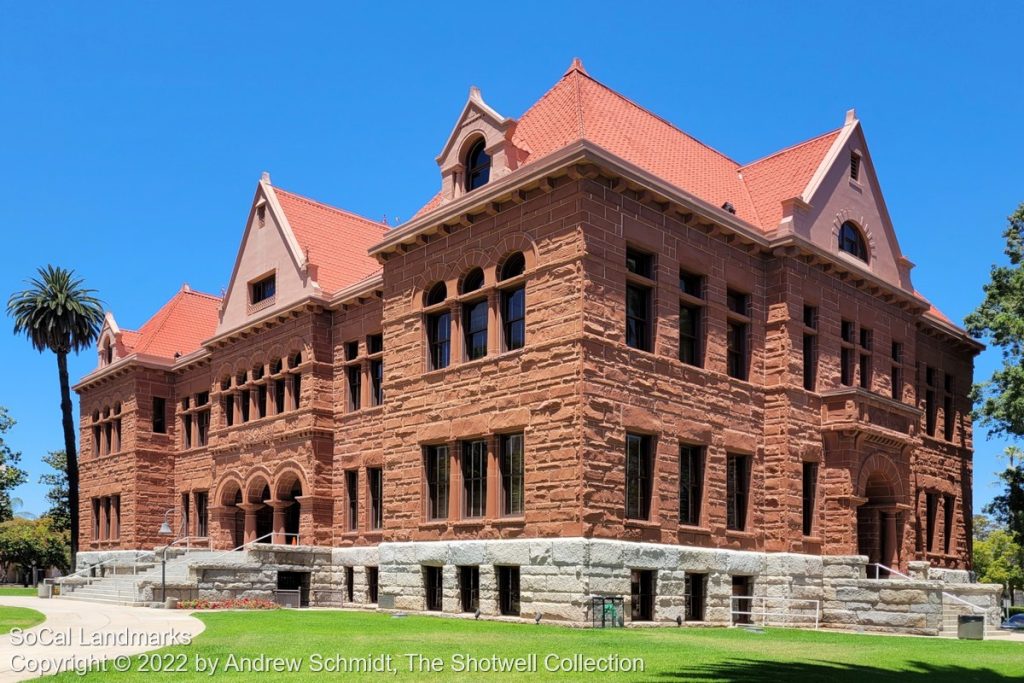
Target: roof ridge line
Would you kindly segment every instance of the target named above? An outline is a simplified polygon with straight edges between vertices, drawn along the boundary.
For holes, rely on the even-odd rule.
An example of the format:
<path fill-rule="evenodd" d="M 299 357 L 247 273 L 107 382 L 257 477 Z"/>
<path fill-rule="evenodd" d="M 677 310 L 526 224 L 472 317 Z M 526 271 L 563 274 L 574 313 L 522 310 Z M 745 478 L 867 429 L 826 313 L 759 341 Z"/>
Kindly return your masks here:
<path fill-rule="evenodd" d="M 282 192 L 308 204 L 321 207 L 331 211 L 355 218 L 380 228 L 383 232 L 389 229 L 387 225 L 361 215 L 349 210 L 338 207 L 332 205 L 280 187 L 274 186 L 273 188 L 275 192 Z"/>
<path fill-rule="evenodd" d="M 747 163 L 740 166 L 740 171 L 784 153 L 814 142 L 833 134 L 836 134 L 842 131 L 843 127 L 839 127 L 828 131 L 808 139 L 795 143 Z"/>

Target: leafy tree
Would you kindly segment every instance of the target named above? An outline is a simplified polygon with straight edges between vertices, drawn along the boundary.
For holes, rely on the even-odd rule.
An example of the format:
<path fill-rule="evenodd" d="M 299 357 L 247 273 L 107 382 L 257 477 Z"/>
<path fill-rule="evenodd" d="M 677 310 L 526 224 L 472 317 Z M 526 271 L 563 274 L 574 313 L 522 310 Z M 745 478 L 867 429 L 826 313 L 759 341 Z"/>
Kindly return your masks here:
<path fill-rule="evenodd" d="M 975 414 L 980 424 L 989 428 L 996 435 L 1024 437 L 1024 301 L 1024 202 L 1009 218 L 1004 234 L 1007 265 L 992 265 L 989 283 L 984 286 L 985 299 L 966 319 L 966 327 L 975 336 L 986 340 L 1002 350 L 1002 364 L 989 379 L 976 385 L 972 391 L 976 406 Z M 1005 524 L 1018 543 L 1024 545 L 1024 459 L 1020 450 L 1012 447 L 1007 450 L 1008 467 L 999 475 L 1005 485 L 1005 492 L 984 509 Z"/>
<path fill-rule="evenodd" d="M 49 519 L 45 518 L 34 520 L 16 518 L 0 523 L 0 563 L 6 573 L 14 564 L 26 569 L 34 564 L 41 569 L 53 566 L 65 571 L 70 567 L 68 532 L 53 530 Z"/>
<path fill-rule="evenodd" d="M 998 528 L 988 516 L 978 514 L 973 516 L 972 521 L 973 534 L 975 542 L 987 539 L 991 532 Z"/>
<path fill-rule="evenodd" d="M 974 519 L 982 519 L 989 530 L 987 534 L 983 537 L 976 534 L 974 541 L 974 568 L 978 575 L 979 581 L 1004 585 L 1009 589 L 1009 596 L 1013 596 L 1013 591 L 1024 588 L 1024 547 L 1017 543 L 1007 529 L 995 526 L 985 517 L 978 516 Z"/>
<path fill-rule="evenodd" d="M 15 335 L 25 335 L 35 349 L 41 352 L 49 350 L 56 355 L 61 397 L 62 423 L 66 454 L 69 495 L 71 553 L 75 554 L 78 549 L 78 479 L 79 475 L 74 421 L 67 364 L 68 354 L 88 349 L 98 336 L 104 317 L 103 307 L 94 290 L 83 287 L 83 280 L 75 277 L 74 271 L 48 265 L 38 270 L 38 277 L 28 280 L 29 289 L 11 294 L 6 311 L 14 320 Z"/>
<path fill-rule="evenodd" d="M 44 515 L 49 518 L 54 529 L 60 531 L 69 531 L 71 527 L 66 453 L 62 450 L 50 452 L 41 459 L 52 468 L 53 472 L 41 475 L 39 483 L 49 486 L 46 497 L 50 507 Z"/>
<path fill-rule="evenodd" d="M 16 499 L 12 499 L 10 493 L 13 489 L 26 481 L 26 473 L 16 465 L 20 462 L 21 454 L 12 450 L 6 443 L 3 437 L 16 423 L 9 415 L 5 407 L 0 407 L 0 521 L 5 521 L 12 518 Z"/>

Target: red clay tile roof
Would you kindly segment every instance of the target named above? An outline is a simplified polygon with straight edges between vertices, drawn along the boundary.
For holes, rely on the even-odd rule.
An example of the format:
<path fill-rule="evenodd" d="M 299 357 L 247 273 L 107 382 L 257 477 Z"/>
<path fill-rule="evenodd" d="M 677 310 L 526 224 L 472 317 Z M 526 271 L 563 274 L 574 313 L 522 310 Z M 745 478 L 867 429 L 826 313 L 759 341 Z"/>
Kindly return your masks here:
<path fill-rule="evenodd" d="M 213 335 L 219 321 L 221 298 L 183 288 L 137 331 L 123 329 L 121 339 L 127 353 L 135 353 L 173 359 L 177 353 L 183 356 L 199 349 L 202 341 Z"/>
<path fill-rule="evenodd" d="M 749 190 L 759 222 L 764 230 L 769 231 L 779 224 L 782 217 L 782 201 L 801 195 L 842 129 L 838 129 L 780 151 L 738 169 Z"/>
<path fill-rule="evenodd" d="M 322 289 L 328 293 L 333 293 L 381 270 L 380 264 L 368 255 L 369 248 L 380 241 L 390 228 L 386 225 L 275 187 L 274 191 L 301 249 L 308 254 L 309 261 L 318 268 L 317 279 Z"/>
<path fill-rule="evenodd" d="M 925 297 L 918 291 L 915 290 L 915 295 L 924 300 L 928 304 L 929 308 L 928 313 L 941 320 L 951 325 L 960 329 L 960 325 L 954 322 L 947 316 L 938 309 Z"/>
<path fill-rule="evenodd" d="M 669 183 L 689 192 L 717 207 L 732 203 L 738 217 L 765 232 L 774 231 L 782 214 L 781 202 L 801 194 L 838 132 L 834 131 L 743 167 L 732 159 L 692 137 L 665 120 L 590 77 L 578 61 L 574 61 L 563 77 L 521 116 L 514 129 L 512 143 L 527 153 L 524 166 L 583 138 L 594 143 Z M 440 197 L 436 196 L 415 214 L 422 215 L 440 204 Z"/>

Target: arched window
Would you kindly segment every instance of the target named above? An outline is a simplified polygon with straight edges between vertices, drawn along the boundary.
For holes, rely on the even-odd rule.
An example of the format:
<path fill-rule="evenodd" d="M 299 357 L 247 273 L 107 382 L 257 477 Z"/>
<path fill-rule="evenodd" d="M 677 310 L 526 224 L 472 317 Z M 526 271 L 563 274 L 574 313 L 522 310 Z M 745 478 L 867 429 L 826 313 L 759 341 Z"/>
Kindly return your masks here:
<path fill-rule="evenodd" d="M 436 305 L 445 301 L 447 297 L 447 289 L 444 282 L 438 282 L 430 289 L 427 295 L 425 303 L 428 306 Z"/>
<path fill-rule="evenodd" d="M 465 165 L 466 167 L 466 180 L 465 185 L 467 192 L 475 189 L 487 183 L 489 179 L 489 174 L 491 162 L 491 157 L 485 152 L 485 139 L 480 139 L 471 147 L 466 157 Z"/>
<path fill-rule="evenodd" d="M 477 267 L 468 272 L 463 279 L 461 289 L 461 293 L 464 294 L 470 293 L 479 289 L 483 286 L 484 278 L 484 274 L 481 268 Z"/>
<path fill-rule="evenodd" d="M 868 253 L 866 243 L 863 235 L 856 225 L 849 221 L 842 224 L 839 234 L 839 249 L 844 252 L 848 253 L 865 262 L 868 262 Z"/>
<path fill-rule="evenodd" d="M 525 257 L 521 252 L 517 252 L 507 257 L 501 268 L 500 277 L 502 281 L 507 280 L 522 275 L 525 270 Z"/>

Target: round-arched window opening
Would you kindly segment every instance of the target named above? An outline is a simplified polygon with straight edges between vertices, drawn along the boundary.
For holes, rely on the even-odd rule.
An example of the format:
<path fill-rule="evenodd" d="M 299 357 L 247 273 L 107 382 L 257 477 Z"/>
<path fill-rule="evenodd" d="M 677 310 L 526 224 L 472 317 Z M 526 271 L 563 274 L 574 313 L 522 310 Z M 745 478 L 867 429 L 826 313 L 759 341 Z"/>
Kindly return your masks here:
<path fill-rule="evenodd" d="M 484 274 L 481 268 L 476 267 L 466 274 L 462 282 L 461 293 L 466 294 L 478 290 L 483 286 L 484 278 Z"/>
<path fill-rule="evenodd" d="M 491 159 L 485 150 L 485 140 L 480 138 L 470 149 L 465 159 L 466 175 L 465 186 L 467 191 L 473 190 L 487 183 L 489 179 L 489 174 L 491 163 Z"/>
<path fill-rule="evenodd" d="M 290 357 L 289 364 L 289 368 L 292 369 L 297 368 L 302 362 L 302 351 L 297 352 Z"/>
<path fill-rule="evenodd" d="M 500 280 L 504 281 L 518 276 L 524 273 L 526 264 L 524 255 L 520 252 L 517 252 L 508 256 L 502 266 L 500 276 Z"/>
<path fill-rule="evenodd" d="M 857 226 L 851 222 L 847 221 L 842 224 L 839 234 L 839 249 L 844 252 L 848 253 L 865 262 L 868 262 L 868 252 L 866 242 L 863 235 Z"/>
<path fill-rule="evenodd" d="M 447 288 L 444 282 L 436 282 L 428 292 L 425 303 L 427 307 L 444 302 L 447 298 Z"/>

